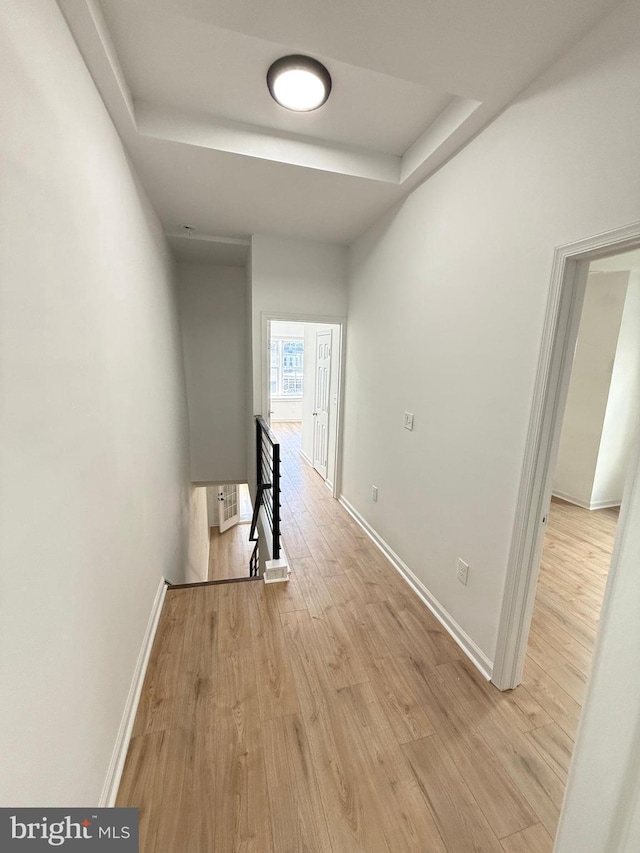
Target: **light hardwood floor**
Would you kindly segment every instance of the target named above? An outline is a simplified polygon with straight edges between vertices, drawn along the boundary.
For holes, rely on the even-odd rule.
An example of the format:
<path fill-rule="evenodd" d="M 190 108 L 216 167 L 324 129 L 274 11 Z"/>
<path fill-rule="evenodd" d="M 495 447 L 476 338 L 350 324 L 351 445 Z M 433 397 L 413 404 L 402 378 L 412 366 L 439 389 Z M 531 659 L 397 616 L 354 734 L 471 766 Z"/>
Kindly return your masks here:
<path fill-rule="evenodd" d="M 250 523 L 240 523 L 222 533 L 215 527 L 210 527 L 210 543 L 208 577 L 209 581 L 237 578 L 249 577 L 249 562 L 255 544 L 249 541 Z"/>
<path fill-rule="evenodd" d="M 565 781 L 589 672 L 600 612 L 618 522 L 619 508 L 591 511 L 553 498 L 545 541 L 536 597 L 523 684 L 553 718 L 553 723 L 531 734 L 539 748 L 543 748 L 559 776 Z"/>
<path fill-rule="evenodd" d="M 598 530 L 575 531 L 572 506 L 553 504 L 524 685 L 504 694 L 483 680 L 452 640 L 331 495 L 316 473 L 299 459 L 299 430 L 280 423 L 277 428 L 283 442 L 283 525 L 285 544 L 294 564 L 289 584 L 266 586 L 258 581 L 169 591 L 153 649 L 117 803 L 140 808 L 142 853 L 379 853 L 548 853 L 552 846 L 595 627 L 616 514 L 597 514 Z"/>

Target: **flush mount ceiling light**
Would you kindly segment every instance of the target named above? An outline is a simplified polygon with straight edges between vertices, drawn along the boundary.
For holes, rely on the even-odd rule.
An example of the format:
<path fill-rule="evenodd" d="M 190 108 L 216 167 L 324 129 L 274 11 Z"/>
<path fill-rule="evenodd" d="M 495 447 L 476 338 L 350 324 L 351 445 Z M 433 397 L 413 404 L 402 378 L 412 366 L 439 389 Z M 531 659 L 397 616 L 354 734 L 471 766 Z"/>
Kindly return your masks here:
<path fill-rule="evenodd" d="M 267 74 L 267 84 L 271 95 L 278 104 L 287 109 L 300 112 L 316 110 L 328 100 L 332 84 L 330 75 L 326 68 L 318 60 L 302 55 L 289 55 L 276 60 L 270 67 Z"/>

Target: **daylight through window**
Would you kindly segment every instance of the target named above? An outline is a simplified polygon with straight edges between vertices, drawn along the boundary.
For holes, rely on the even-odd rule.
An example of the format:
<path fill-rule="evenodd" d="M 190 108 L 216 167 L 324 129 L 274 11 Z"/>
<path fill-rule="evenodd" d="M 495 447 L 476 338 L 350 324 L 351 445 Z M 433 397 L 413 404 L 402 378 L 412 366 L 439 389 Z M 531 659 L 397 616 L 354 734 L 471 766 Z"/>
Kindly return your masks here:
<path fill-rule="evenodd" d="M 303 339 L 285 338 L 272 338 L 271 343 L 270 379 L 271 397 L 301 397 L 303 392 L 303 372 L 304 344 Z"/>

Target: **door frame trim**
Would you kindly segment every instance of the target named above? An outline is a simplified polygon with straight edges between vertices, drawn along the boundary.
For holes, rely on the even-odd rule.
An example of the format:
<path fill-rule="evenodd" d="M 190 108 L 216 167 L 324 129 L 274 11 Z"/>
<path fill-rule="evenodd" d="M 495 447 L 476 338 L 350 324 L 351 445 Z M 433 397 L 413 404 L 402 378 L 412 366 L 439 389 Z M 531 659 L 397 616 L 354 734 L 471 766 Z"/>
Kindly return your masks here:
<path fill-rule="evenodd" d="M 586 282 L 590 261 L 640 247 L 640 221 L 622 227 L 557 247 L 554 254 L 549 293 L 518 495 L 493 667 L 492 681 L 501 690 L 513 689 L 521 682 L 535 597 L 544 532 L 543 516 L 547 513 L 551 495 L 552 482 Z"/>
<path fill-rule="evenodd" d="M 337 500 L 341 494 L 342 476 L 343 437 L 344 388 L 346 341 L 346 317 L 338 315 L 301 314 L 297 313 L 262 311 L 261 316 L 261 412 L 263 417 L 267 418 L 269 409 L 269 355 L 270 325 L 272 321 L 311 323 L 325 325 L 337 325 L 340 329 L 340 342 L 337 355 L 339 359 L 338 370 L 337 419 L 336 451 L 331 492 Z"/>
<path fill-rule="evenodd" d="M 233 484 L 219 484 L 217 497 L 218 501 L 218 526 L 220 533 L 226 532 L 226 531 L 240 523 L 240 509 L 239 486 L 240 484 L 235 483 Z M 234 487 L 236 490 L 236 514 L 232 518 L 238 519 L 229 524 L 227 524 L 224 518 L 224 511 L 220 504 L 226 504 L 226 499 L 224 496 L 224 492 L 225 486 L 230 487 Z"/>
<path fill-rule="evenodd" d="M 326 335 L 328 333 L 330 337 L 330 346 L 329 385 L 327 399 L 328 406 L 327 413 L 326 437 L 327 447 L 327 457 L 328 457 L 330 414 L 330 403 L 332 387 L 331 382 L 333 355 L 333 329 L 321 331 L 317 329 L 315 331 L 315 351 L 314 404 L 315 416 L 317 411 L 318 373 L 318 336 L 322 334 Z M 318 437 L 317 426 L 317 416 L 313 429 L 313 446 L 312 461 L 313 467 L 322 477 L 322 473 L 318 468 L 316 464 L 316 442 Z M 327 482 L 329 473 L 328 464 L 327 465 L 323 479 Z"/>

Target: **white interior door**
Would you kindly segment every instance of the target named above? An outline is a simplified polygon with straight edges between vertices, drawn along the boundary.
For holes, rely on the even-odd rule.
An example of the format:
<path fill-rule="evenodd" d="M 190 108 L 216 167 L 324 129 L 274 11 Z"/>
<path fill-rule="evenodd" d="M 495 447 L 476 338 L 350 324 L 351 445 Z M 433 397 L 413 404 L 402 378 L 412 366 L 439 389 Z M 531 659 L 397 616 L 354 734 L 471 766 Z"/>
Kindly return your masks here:
<path fill-rule="evenodd" d="M 316 373 L 314 411 L 314 467 L 326 481 L 327 475 L 328 443 L 329 423 L 330 385 L 331 368 L 332 329 L 316 333 Z"/>
<path fill-rule="evenodd" d="M 224 485 L 219 487 L 218 493 L 219 509 L 219 527 L 221 533 L 239 522 L 240 518 L 240 510 L 239 491 L 237 485 Z"/>

